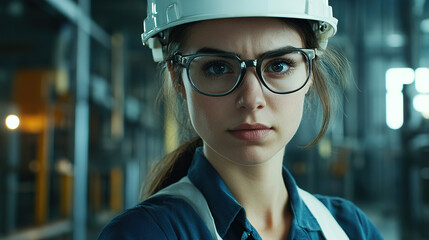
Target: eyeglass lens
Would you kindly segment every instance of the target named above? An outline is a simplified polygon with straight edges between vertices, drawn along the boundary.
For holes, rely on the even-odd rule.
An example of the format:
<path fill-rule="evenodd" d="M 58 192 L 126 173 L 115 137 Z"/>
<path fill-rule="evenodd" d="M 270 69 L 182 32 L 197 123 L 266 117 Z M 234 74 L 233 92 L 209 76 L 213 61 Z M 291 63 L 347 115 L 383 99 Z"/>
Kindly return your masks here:
<path fill-rule="evenodd" d="M 188 72 L 188 76 L 195 87 L 202 92 L 215 95 L 225 93 L 233 89 L 240 80 L 242 73 L 242 69 L 240 60 L 234 56 L 222 55 L 203 55 L 193 58 L 189 65 Z M 309 74 L 308 61 L 306 56 L 301 52 L 297 50 L 295 51 L 287 52 L 264 57 L 257 70 L 259 77 L 263 79 L 269 89 L 276 92 L 289 92 L 294 91 L 302 87 L 307 81 Z"/>

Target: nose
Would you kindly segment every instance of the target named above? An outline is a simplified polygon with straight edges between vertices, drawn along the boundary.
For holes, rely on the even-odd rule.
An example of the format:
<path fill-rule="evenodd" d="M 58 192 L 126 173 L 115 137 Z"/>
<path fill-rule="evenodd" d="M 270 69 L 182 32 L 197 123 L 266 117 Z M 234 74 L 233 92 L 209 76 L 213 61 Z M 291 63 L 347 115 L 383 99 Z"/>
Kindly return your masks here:
<path fill-rule="evenodd" d="M 240 86 L 236 89 L 237 93 L 236 98 L 236 104 L 237 108 L 241 110 L 254 111 L 264 108 L 266 106 L 266 102 L 264 93 L 264 89 L 261 82 L 258 77 L 256 73 L 255 68 L 247 68 L 246 73 L 242 81 Z"/>

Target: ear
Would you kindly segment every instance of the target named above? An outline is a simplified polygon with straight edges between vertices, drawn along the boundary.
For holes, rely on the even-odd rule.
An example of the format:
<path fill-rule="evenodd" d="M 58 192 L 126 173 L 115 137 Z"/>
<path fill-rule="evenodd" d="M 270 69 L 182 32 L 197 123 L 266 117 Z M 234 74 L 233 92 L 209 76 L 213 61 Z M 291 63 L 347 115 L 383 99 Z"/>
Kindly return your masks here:
<path fill-rule="evenodd" d="M 177 74 L 177 70 L 176 72 L 173 65 L 169 60 L 167 63 L 167 69 L 169 73 L 170 79 L 172 85 L 176 91 L 176 92 L 180 94 L 183 99 L 186 100 L 186 92 L 183 84 L 183 80 L 182 76 Z"/>

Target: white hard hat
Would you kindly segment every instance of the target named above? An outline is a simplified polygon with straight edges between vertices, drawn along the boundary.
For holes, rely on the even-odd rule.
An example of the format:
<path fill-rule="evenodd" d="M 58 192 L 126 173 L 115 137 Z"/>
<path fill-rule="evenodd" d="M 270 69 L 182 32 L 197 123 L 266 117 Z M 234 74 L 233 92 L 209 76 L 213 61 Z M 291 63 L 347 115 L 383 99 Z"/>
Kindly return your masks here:
<path fill-rule="evenodd" d="M 159 34 L 166 30 L 179 25 L 198 21 L 223 18 L 244 17 L 268 17 L 291 18 L 313 20 L 314 24 L 313 29 L 318 37 L 318 41 L 321 48 L 325 49 L 327 45 L 328 39 L 336 34 L 338 20 L 332 16 L 332 9 L 329 5 L 327 0 L 148 0 L 147 11 L 147 17 L 144 21 L 144 31 L 141 36 L 144 44 L 148 44 L 153 51 L 153 56 L 156 61 L 163 61 L 162 44 L 159 38 Z"/>

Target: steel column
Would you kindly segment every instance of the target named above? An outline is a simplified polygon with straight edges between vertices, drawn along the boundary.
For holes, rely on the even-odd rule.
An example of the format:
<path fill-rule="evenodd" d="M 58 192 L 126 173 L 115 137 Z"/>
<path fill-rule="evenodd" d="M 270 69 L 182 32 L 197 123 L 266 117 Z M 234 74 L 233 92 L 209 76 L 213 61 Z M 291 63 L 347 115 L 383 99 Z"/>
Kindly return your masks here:
<path fill-rule="evenodd" d="M 86 222 L 87 224 L 87 196 L 88 174 L 88 155 L 89 133 L 89 102 L 90 64 L 90 35 L 83 29 L 87 29 L 89 22 L 82 18 L 77 21 L 77 45 L 76 68 L 76 93 L 74 147 L 74 185 L 73 218 L 73 239 L 78 240 L 85 240 L 87 235 Z M 90 0 L 79 0 L 79 6 L 82 12 L 86 15 L 90 13 Z"/>

